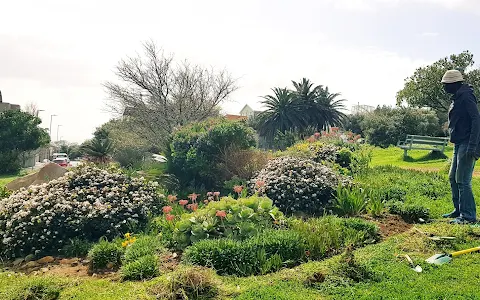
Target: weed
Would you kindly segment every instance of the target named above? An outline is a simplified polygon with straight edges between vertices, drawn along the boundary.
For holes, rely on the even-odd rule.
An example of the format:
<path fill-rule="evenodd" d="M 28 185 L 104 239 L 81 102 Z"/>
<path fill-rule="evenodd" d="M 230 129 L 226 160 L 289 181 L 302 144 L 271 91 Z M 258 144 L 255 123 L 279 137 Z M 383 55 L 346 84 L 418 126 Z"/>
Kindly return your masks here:
<path fill-rule="evenodd" d="M 68 244 L 63 247 L 62 252 L 65 256 L 70 257 L 84 257 L 88 255 L 88 253 L 92 247 L 93 244 L 91 242 L 77 238 L 74 238 L 70 240 Z"/>
<path fill-rule="evenodd" d="M 121 269 L 122 278 L 125 280 L 141 280 L 150 279 L 159 275 L 159 266 L 158 257 L 155 255 L 149 254 L 136 259 L 125 264 Z"/>
<path fill-rule="evenodd" d="M 35 278 L 29 282 L 19 291 L 12 298 L 12 300 L 55 300 L 59 298 L 62 288 L 57 284 L 50 279 L 42 278 Z"/>
<path fill-rule="evenodd" d="M 91 271 L 99 270 L 108 268 L 113 269 L 118 268 L 121 264 L 121 257 L 123 253 L 123 250 L 117 243 L 109 242 L 105 240 L 101 240 L 101 241 L 93 246 L 88 255 L 91 261 L 89 267 Z"/>

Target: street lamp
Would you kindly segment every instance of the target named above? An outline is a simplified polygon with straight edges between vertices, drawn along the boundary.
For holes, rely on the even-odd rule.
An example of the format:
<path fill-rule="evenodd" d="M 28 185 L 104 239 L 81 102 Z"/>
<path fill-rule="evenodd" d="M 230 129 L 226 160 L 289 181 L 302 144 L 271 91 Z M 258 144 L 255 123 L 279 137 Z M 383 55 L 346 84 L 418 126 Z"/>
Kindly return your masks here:
<path fill-rule="evenodd" d="M 49 131 L 50 139 L 52 135 L 52 130 L 51 132 L 52 128 L 51 130 L 52 125 L 52 121 L 54 116 L 58 116 L 54 114 L 52 114 L 51 117 Z"/>
<path fill-rule="evenodd" d="M 36 116 L 37 118 L 39 114 L 39 112 L 43 112 L 46 110 L 39 109 L 38 111 L 37 109 Z"/>
<path fill-rule="evenodd" d="M 62 125 L 59 124 L 57 127 L 57 143 L 59 140 L 59 129 Z"/>

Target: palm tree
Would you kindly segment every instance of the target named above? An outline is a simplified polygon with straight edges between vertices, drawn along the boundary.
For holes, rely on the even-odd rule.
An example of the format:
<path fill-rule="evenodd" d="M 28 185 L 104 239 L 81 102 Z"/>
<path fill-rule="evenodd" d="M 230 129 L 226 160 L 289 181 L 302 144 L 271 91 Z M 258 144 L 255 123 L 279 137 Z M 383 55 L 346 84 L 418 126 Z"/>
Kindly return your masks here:
<path fill-rule="evenodd" d="M 292 93 L 297 100 L 302 103 L 305 109 L 304 114 L 307 121 L 305 127 L 299 128 L 302 132 L 308 127 L 313 127 L 319 130 L 321 129 L 325 129 L 330 126 L 340 126 L 346 114 L 340 111 L 344 109 L 344 99 L 338 100 L 336 98 L 341 95 L 337 93 L 331 95 L 326 86 L 324 89 L 322 85 L 315 86 L 310 80 L 304 78 L 299 82 L 291 81 L 295 89 Z"/>
<path fill-rule="evenodd" d="M 274 95 L 268 95 L 261 98 L 265 99 L 261 102 L 266 108 L 266 110 L 260 113 L 258 117 L 258 126 L 259 134 L 265 137 L 269 140 L 272 140 L 277 132 L 282 132 L 299 129 L 305 126 L 306 120 L 304 116 L 305 111 L 303 107 L 303 104 L 294 97 L 291 91 L 286 88 L 272 88 Z"/>
<path fill-rule="evenodd" d="M 92 140 L 84 144 L 82 147 L 83 152 L 87 155 L 90 160 L 96 163 L 104 164 L 110 161 L 111 157 L 111 153 L 113 152 L 113 144 L 109 137 L 101 138 L 95 136 Z"/>

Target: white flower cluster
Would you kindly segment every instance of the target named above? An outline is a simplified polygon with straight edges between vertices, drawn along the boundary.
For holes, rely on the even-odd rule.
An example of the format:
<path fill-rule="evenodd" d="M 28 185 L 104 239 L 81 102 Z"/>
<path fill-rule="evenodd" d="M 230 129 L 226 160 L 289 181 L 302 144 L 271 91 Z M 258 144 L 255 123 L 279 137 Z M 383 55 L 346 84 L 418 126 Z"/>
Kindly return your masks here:
<path fill-rule="evenodd" d="M 158 214 L 165 203 L 165 197 L 157 192 L 157 184 L 153 182 L 148 182 L 141 178 L 130 178 L 123 174 L 110 172 L 87 165 L 68 173 L 63 177 L 42 185 L 34 186 L 18 191 L 8 198 L 0 200 L 0 246 L 1 256 L 11 258 L 31 254 L 55 253 L 71 238 L 76 237 L 95 240 L 103 236 L 110 238 L 125 233 L 133 228 L 140 228 L 146 225 L 148 213 Z"/>
<path fill-rule="evenodd" d="M 331 205 L 333 198 L 333 192 L 340 183 L 348 183 L 348 178 L 341 176 L 328 167 L 312 160 L 292 157 L 282 157 L 270 161 L 264 169 L 260 171 L 256 177 L 250 181 L 250 189 L 254 191 L 256 183 L 260 181 L 265 183 L 264 189 L 266 194 L 282 212 L 289 214 L 299 211 L 311 214 L 321 214 L 325 208 Z"/>

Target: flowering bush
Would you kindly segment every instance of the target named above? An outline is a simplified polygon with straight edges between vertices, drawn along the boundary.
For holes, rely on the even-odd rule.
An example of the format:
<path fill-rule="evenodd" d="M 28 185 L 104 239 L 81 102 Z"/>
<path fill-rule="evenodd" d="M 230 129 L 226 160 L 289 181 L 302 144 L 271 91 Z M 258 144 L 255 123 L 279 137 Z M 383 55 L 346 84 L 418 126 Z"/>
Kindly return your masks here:
<path fill-rule="evenodd" d="M 259 182 L 263 183 L 263 188 L 266 194 L 282 212 L 291 214 L 299 211 L 311 214 L 315 214 L 322 213 L 326 207 L 330 207 L 333 199 L 333 194 L 339 184 L 348 183 L 348 178 L 337 174 L 330 168 L 321 164 L 308 159 L 289 157 L 282 157 L 271 161 L 257 176 L 250 181 L 250 189 L 254 190 Z"/>
<path fill-rule="evenodd" d="M 189 214 L 184 214 L 176 223 L 173 237 L 176 245 L 180 250 L 191 244 L 203 239 L 227 237 L 242 239 L 253 235 L 257 233 L 259 229 L 271 228 L 283 220 L 283 214 L 275 207 L 270 199 L 263 197 L 253 196 L 249 198 L 241 198 L 237 200 L 230 198 L 224 198 L 219 201 L 213 201 L 203 208 Z"/>
<path fill-rule="evenodd" d="M 24 189 L 0 201 L 0 235 L 1 239 L 0 250 L 3 255 L 10 258 L 28 254 L 42 254 L 48 252 L 56 252 L 60 249 L 72 238 L 76 237 L 88 240 L 97 240 L 102 236 L 112 238 L 128 231 L 132 228 L 142 229 L 147 223 L 147 217 L 149 213 L 159 213 L 165 202 L 163 195 L 159 195 L 156 190 L 157 186 L 154 182 L 146 182 L 141 178 L 131 178 L 119 173 L 113 173 L 90 166 L 79 167 L 62 177 L 49 183 Z"/>

